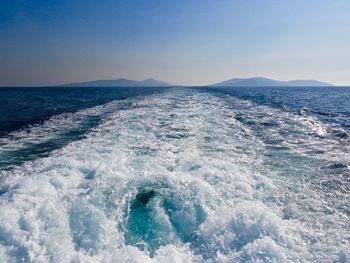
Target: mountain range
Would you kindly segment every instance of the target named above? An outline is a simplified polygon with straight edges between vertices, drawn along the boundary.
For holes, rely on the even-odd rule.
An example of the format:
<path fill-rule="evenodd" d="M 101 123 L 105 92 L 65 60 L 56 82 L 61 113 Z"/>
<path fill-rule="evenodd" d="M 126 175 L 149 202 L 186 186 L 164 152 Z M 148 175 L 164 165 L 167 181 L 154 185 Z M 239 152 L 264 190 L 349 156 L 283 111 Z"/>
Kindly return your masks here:
<path fill-rule="evenodd" d="M 331 86 L 333 85 L 327 83 L 315 80 L 301 80 L 281 81 L 259 77 L 253 77 L 251 78 L 235 78 L 231 79 L 221 82 L 210 85 L 211 86 L 221 86 L 230 87 L 228 86 L 237 87 L 256 87 L 287 86 L 301 87 L 322 86 Z"/>
<path fill-rule="evenodd" d="M 96 80 L 84 82 L 79 82 L 60 85 L 60 86 L 69 87 L 162 87 L 173 86 L 171 84 L 153 79 L 153 78 L 146 79 L 142 81 L 131 80 L 120 78 L 119 79 L 111 80 Z"/>
<path fill-rule="evenodd" d="M 206 86 L 238 87 L 275 87 L 280 86 L 303 87 L 308 87 L 333 86 L 327 83 L 315 80 L 302 80 L 280 81 L 266 78 L 258 77 L 253 77 L 251 78 L 235 78 L 220 82 L 212 84 Z M 120 78 L 113 80 L 96 80 L 84 82 L 79 82 L 61 85 L 59 86 L 70 87 L 162 87 L 177 86 L 162 81 L 156 80 L 152 78 L 146 79 L 142 81 L 131 80 Z"/>

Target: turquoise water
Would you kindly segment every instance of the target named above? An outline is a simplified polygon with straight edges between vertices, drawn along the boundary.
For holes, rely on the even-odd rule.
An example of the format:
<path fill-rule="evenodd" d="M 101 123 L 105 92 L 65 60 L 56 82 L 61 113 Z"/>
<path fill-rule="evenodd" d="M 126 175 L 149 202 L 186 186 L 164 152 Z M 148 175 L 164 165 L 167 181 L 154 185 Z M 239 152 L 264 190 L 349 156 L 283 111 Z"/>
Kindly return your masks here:
<path fill-rule="evenodd" d="M 87 95 L 78 96 L 84 90 L 76 88 L 66 92 L 40 89 L 28 90 L 25 96 L 22 90 L 0 90 L 10 104 L 2 104 L 2 110 L 11 117 L 1 124 L 0 153 L 0 257 L 3 262 L 346 262 L 350 260 L 350 145 L 349 130 L 350 88 L 344 88 L 230 88 L 195 88 L 139 89 L 126 94 L 124 89 L 90 89 Z M 28 102 L 34 96 L 40 96 L 44 107 L 36 102 Z"/>

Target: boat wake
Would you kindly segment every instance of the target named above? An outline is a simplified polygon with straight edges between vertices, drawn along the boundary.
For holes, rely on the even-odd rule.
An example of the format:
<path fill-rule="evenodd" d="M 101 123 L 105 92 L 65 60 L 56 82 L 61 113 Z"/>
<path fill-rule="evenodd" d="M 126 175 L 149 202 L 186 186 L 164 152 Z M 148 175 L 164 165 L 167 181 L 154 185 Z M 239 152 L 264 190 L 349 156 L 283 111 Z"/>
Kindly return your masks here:
<path fill-rule="evenodd" d="M 45 156 L 38 155 L 26 160 L 15 160 L 11 168 L 1 171 L 0 198 L 0 258 L 5 262 L 241 262 L 346 262 L 350 260 L 349 197 L 350 174 L 349 145 L 328 133 L 328 127 L 314 118 L 280 110 L 227 95 L 188 89 L 174 89 L 160 94 L 126 99 L 122 108 L 119 101 L 69 114 L 63 118 L 54 118 L 21 136 L 15 133 L 10 136 L 18 138 L 2 142 L 2 153 L 9 149 L 15 153 L 28 146 L 28 141 L 53 140 L 68 130 L 79 128 L 81 132 L 48 151 Z M 55 132 L 39 133 L 43 127 L 56 127 Z"/>

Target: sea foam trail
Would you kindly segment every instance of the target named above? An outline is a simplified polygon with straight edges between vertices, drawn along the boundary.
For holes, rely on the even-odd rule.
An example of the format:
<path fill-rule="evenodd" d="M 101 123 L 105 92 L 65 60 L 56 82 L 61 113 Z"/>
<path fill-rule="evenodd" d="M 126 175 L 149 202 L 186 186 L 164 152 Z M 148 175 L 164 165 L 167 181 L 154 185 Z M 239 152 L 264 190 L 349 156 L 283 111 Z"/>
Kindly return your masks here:
<path fill-rule="evenodd" d="M 324 199 L 310 181 L 305 182 L 302 176 L 288 176 L 277 166 L 273 168 L 276 156 L 267 141 L 273 137 L 278 137 L 282 145 L 288 142 L 279 127 L 290 125 L 288 120 L 293 119 L 296 129 L 303 129 L 304 122 L 291 114 L 227 96 L 221 97 L 188 89 L 179 89 L 133 101 L 131 107 L 112 110 L 85 137 L 51 153 L 48 157 L 26 162 L 21 166 L 2 173 L 0 208 L 0 258 L 6 262 L 230 262 L 330 262 L 334 261 L 345 262 L 349 259 L 349 220 L 344 211 L 336 207 L 327 210 L 332 199 Z M 263 118 L 270 118 L 280 122 L 274 131 L 263 132 L 247 120 L 258 122 Z M 285 150 L 298 156 L 302 148 L 289 145 Z M 295 165 L 284 160 L 286 167 Z M 346 197 L 339 195 L 344 203 Z"/>
<path fill-rule="evenodd" d="M 86 133 L 90 131 L 93 127 L 97 126 L 102 119 L 107 118 L 110 113 L 117 110 L 130 107 L 133 102 L 132 98 L 126 101 L 118 100 L 91 108 L 84 109 L 73 113 L 64 113 L 52 116 L 50 119 L 40 124 L 34 124 L 10 133 L 5 136 L 0 138 L 0 168 L 9 169 L 26 161 L 41 157 L 46 157 L 53 151 L 60 148 L 73 141 L 84 138 Z"/>

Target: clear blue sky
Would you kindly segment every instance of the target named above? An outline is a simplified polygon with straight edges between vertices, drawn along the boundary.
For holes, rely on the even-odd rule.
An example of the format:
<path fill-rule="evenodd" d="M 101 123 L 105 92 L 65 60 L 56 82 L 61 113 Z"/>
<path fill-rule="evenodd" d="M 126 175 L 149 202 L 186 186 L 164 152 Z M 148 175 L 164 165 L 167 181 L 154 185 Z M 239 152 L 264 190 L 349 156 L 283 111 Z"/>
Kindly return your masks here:
<path fill-rule="evenodd" d="M 112 79 L 121 77 L 140 80 L 151 77 L 177 84 L 204 84 L 236 77 L 263 76 L 282 80 L 297 79 L 316 79 L 340 85 L 350 85 L 350 0 L 295 0 L 291 1 L 253 0 L 76 0 L 0 0 L 0 85 L 41 85 L 98 79 Z"/>

